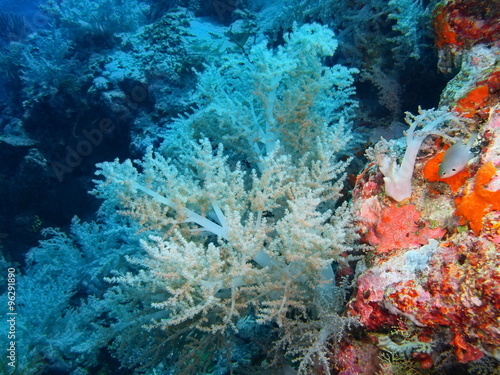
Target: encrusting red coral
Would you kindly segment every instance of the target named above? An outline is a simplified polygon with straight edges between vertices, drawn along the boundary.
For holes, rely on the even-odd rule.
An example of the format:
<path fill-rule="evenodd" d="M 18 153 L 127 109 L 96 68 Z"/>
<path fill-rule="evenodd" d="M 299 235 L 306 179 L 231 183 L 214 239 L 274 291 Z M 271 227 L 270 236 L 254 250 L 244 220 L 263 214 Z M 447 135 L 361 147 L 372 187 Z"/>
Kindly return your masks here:
<path fill-rule="evenodd" d="M 448 2 L 446 5 L 439 4 L 434 11 L 434 27 L 436 35 L 436 46 L 440 48 L 447 45 L 465 46 L 468 47 L 480 43 L 489 43 L 497 40 L 500 36 L 500 25 L 498 22 L 499 13 L 490 2 L 490 0 L 457 0 Z"/>
<path fill-rule="evenodd" d="M 399 207 L 394 203 L 389 207 L 385 208 L 381 213 L 379 220 L 373 225 L 370 232 L 364 237 L 365 241 L 373 245 L 377 245 L 377 252 L 384 253 L 392 250 L 417 246 L 426 244 L 429 239 L 442 237 L 446 231 L 442 228 L 437 228 L 433 229 L 429 228 L 428 223 L 420 220 L 421 215 L 414 205 L 406 205 Z"/>
<path fill-rule="evenodd" d="M 458 244 L 450 242 L 439 247 L 438 252 L 434 254 L 428 274 L 418 282 L 407 281 L 399 287 L 393 285 L 390 289 L 398 293 L 386 293 L 385 305 L 391 304 L 407 316 L 411 316 L 426 327 L 446 326 L 451 328 L 453 338 L 450 343 L 454 348 L 458 361 L 463 363 L 476 360 L 482 357 L 484 351 L 495 351 L 500 343 L 500 334 L 497 321 L 500 311 L 500 278 L 499 259 L 494 244 L 483 237 L 477 240 Z"/>
<path fill-rule="evenodd" d="M 458 362 L 464 363 L 477 360 L 487 353 L 497 356 L 500 343 L 500 334 L 497 320 L 500 315 L 500 262 L 495 245 L 486 235 L 476 239 L 464 237 L 444 243 L 433 252 L 432 257 L 424 273 L 416 274 L 404 265 L 405 253 L 382 262 L 378 262 L 358 279 L 358 288 L 355 296 L 349 304 L 349 314 L 360 318 L 361 323 L 369 330 L 376 331 L 396 326 L 399 318 L 405 317 L 415 323 L 419 341 L 428 344 L 430 337 L 418 334 L 444 328 L 449 330 L 450 335 L 441 335 L 441 339 L 453 347 Z M 431 359 L 427 357 L 420 357 L 422 365 L 431 366 Z"/>
<path fill-rule="evenodd" d="M 383 305 L 384 294 L 386 287 L 396 280 L 399 275 L 395 275 L 385 269 L 379 270 L 378 268 L 374 270 L 369 270 L 360 277 L 357 282 L 357 289 L 355 297 L 349 302 L 349 315 L 358 317 L 365 328 L 372 331 L 376 330 L 383 327 L 386 328 L 397 325 L 398 317 L 390 313 Z"/>
<path fill-rule="evenodd" d="M 341 354 L 335 358 L 334 373 L 338 375 L 375 375 L 377 372 L 378 352 L 376 346 L 369 341 L 362 341 L 358 342 L 352 341 L 354 342 L 343 342 L 339 351 Z"/>

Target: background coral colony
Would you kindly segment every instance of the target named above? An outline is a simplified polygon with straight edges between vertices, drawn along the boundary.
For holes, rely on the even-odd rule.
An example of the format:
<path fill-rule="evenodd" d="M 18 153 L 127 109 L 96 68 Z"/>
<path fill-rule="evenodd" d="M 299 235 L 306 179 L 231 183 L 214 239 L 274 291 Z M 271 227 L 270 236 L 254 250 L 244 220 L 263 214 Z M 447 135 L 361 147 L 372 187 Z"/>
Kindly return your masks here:
<path fill-rule="evenodd" d="M 383 375 L 388 374 L 500 374 L 500 349 L 500 3 L 496 0 L 283 0 L 275 1 L 253 0 L 0 0 L 0 155 L 1 339 L 0 374 L 215 374 Z"/>

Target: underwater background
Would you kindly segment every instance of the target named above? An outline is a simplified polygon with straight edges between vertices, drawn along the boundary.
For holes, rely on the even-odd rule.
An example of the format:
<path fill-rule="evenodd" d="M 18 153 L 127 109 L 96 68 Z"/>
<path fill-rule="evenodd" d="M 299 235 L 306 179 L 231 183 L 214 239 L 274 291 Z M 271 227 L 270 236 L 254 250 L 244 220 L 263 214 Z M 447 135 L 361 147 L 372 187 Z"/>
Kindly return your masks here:
<path fill-rule="evenodd" d="M 358 375 L 407 374 L 500 374 L 500 2 L 496 0 L 278 0 L 0 0 L 0 273 L 1 349 L 0 374 L 325 374 Z"/>

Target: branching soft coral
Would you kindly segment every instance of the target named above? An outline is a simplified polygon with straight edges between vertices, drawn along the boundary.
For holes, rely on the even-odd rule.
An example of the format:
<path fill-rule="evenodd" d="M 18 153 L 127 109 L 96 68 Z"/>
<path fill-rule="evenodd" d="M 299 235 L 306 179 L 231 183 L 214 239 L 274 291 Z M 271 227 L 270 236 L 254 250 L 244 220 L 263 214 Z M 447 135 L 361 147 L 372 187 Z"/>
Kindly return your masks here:
<path fill-rule="evenodd" d="M 146 228 L 157 234 L 141 243 L 149 257 L 133 261 L 142 265 L 147 271 L 114 279 L 141 289 L 148 285 L 142 293 L 156 293 L 158 302 L 152 305 L 162 312 L 149 326 L 173 329 L 186 323 L 205 332 L 227 331 L 251 309 L 260 323 L 275 322 L 284 330 L 295 326 L 294 319 L 320 320 L 336 314 L 343 305 L 341 288 L 336 285 L 331 262 L 346 262 L 344 255 L 352 251 L 355 236 L 348 207 L 342 206 L 334 212 L 328 209 L 338 192 L 345 163 L 337 162 L 333 154 L 321 164 L 328 173 L 318 174 L 317 166 L 309 161 L 307 154 L 295 165 L 279 146 L 267 157 L 260 159 L 266 173 L 246 173 L 237 165 L 231 170 L 221 148 L 214 154 L 207 139 L 200 144 L 192 146 L 196 153 L 186 170 L 200 170 L 196 176 L 183 175 L 162 156 L 149 152 L 140 164 L 141 173 L 130 161 L 123 163 L 102 163 L 100 172 L 107 180 L 97 182 L 96 195 L 116 201 L 125 214 L 134 217 Z M 324 326 L 311 324 L 309 330 L 315 331 Z M 317 312 L 315 317 L 309 316 L 312 307 Z"/>
<path fill-rule="evenodd" d="M 323 65 L 323 57 L 332 54 L 336 46 L 332 32 L 325 27 L 316 24 L 303 26 L 285 37 L 286 45 L 272 52 L 263 44 L 255 46 L 248 56 L 227 55 L 217 67 L 211 66 L 199 75 L 198 97 L 200 105 L 194 113 L 178 120 L 158 153 L 149 149 L 142 161 L 100 163 L 98 174 L 105 178 L 96 182 L 95 194 L 105 200 L 107 209 L 114 208 L 136 220 L 150 236 L 143 235 L 142 247 L 147 254 L 130 260 L 142 269 L 135 274 L 122 275 L 114 279 L 136 299 L 147 294 L 150 307 L 157 309 L 146 326 L 152 330 L 162 329 L 168 332 L 166 341 L 183 336 L 195 336 L 203 342 L 216 335 L 231 335 L 242 319 L 250 317 L 258 324 L 277 327 L 278 338 L 274 346 L 277 356 L 300 362 L 299 371 L 303 375 L 316 363 L 328 364 L 326 345 L 355 320 L 339 316 L 345 305 L 347 282 L 339 285 L 331 263 L 347 265 L 356 246 L 357 237 L 349 206 L 337 204 L 349 159 L 342 161 L 339 155 L 351 138 L 349 128 L 341 118 L 350 115 L 354 106 L 350 96 L 353 71 L 340 67 L 328 68 Z M 179 348 L 186 342 L 175 342 Z M 202 133 L 205 137 L 196 143 Z"/>
<path fill-rule="evenodd" d="M 317 138 L 326 139 L 332 127 L 337 127 L 339 122 L 347 122 L 354 114 L 357 104 L 352 97 L 354 93 L 353 81 L 356 71 L 337 64 L 330 68 L 324 64 L 325 57 L 334 55 L 337 45 L 332 31 L 318 24 L 306 24 L 299 28 L 295 26 L 293 32 L 284 36 L 285 44 L 272 51 L 265 42 L 255 45 L 250 51 L 248 56 L 234 53 L 225 55 L 214 65 L 206 66 L 204 71 L 198 73 L 198 87 L 191 100 L 197 107 L 193 114 L 178 119 L 172 128 L 169 141 L 163 145 L 167 152 L 186 153 L 179 147 L 179 141 L 205 136 L 223 144 L 251 163 L 258 164 L 259 158 L 271 154 L 278 140 L 287 153 L 298 156 L 309 150 Z M 330 146 L 338 151 L 334 141 Z"/>
<path fill-rule="evenodd" d="M 207 263 L 217 253 L 224 265 L 232 271 L 223 277 L 224 267 L 212 265 L 204 267 L 200 275 L 210 272 L 214 273 L 199 277 L 198 282 L 202 288 L 213 283 L 211 293 L 216 294 L 218 289 L 230 288 L 235 284 L 241 284 L 246 276 L 250 279 L 249 284 L 264 282 L 266 278 L 261 275 L 257 277 L 244 274 L 246 269 L 253 275 L 248 261 L 252 260 L 260 267 L 277 266 L 284 274 L 305 273 L 314 274 L 321 279 L 321 272 L 344 251 L 350 250 L 338 239 L 339 229 L 330 220 L 332 214 L 330 210 L 320 211 L 318 207 L 332 197 L 331 191 L 339 191 L 339 183 L 333 183 L 331 179 L 339 178 L 345 164 L 335 164 L 336 175 L 316 176 L 314 168 L 308 167 L 306 157 L 302 161 L 302 167 L 297 168 L 279 147 L 268 157 L 261 160 L 268 172 L 260 176 L 253 174 L 251 179 L 237 166 L 231 171 L 221 147 L 215 156 L 207 139 L 199 146 L 192 146 L 198 151 L 190 167 L 195 168 L 202 167 L 197 180 L 184 177 L 161 156 L 150 152 L 141 164 L 142 174 L 129 160 L 122 164 L 114 163 L 102 163 L 100 173 L 106 175 L 107 181 L 98 181 L 95 193 L 101 197 L 106 197 L 110 189 L 116 193 L 125 209 L 123 213 L 136 218 L 147 229 L 158 231 L 164 237 L 168 234 L 174 234 L 167 243 L 158 236 L 153 239 L 162 250 L 152 251 L 151 245 L 143 244 L 148 251 L 155 254 L 154 258 L 162 258 L 167 253 L 174 259 L 173 253 L 183 254 L 179 259 L 185 263 L 182 267 L 168 266 L 181 270 L 192 264 L 190 273 L 202 264 L 193 265 L 204 257 Z M 196 246 L 192 241 L 199 242 L 203 237 L 203 231 L 219 237 L 218 241 L 209 243 L 205 254 L 204 240 Z M 186 309 L 179 309 L 179 314 L 186 314 Z M 325 165 L 325 169 L 334 169 Z"/>

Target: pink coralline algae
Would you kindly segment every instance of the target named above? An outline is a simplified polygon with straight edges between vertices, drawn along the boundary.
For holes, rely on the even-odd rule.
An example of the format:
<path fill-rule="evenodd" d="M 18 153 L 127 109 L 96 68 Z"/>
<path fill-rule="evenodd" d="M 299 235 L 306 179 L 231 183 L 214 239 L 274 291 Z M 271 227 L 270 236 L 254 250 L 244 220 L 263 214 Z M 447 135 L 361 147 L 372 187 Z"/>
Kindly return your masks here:
<path fill-rule="evenodd" d="M 377 246 L 377 252 L 385 253 L 397 249 L 414 247 L 426 244 L 429 239 L 438 238 L 442 237 L 446 231 L 442 228 L 431 229 L 426 221 L 421 220 L 421 215 L 414 205 L 409 205 L 397 206 L 394 202 L 392 205 L 383 209 L 378 214 L 378 218 L 374 217 L 377 213 L 372 207 L 364 207 L 366 213 L 370 210 L 370 217 L 376 220 L 367 226 L 368 231 L 363 239 L 368 243 Z"/>

